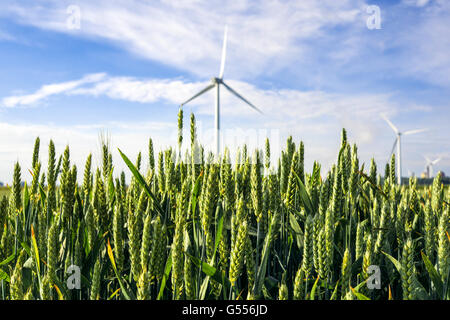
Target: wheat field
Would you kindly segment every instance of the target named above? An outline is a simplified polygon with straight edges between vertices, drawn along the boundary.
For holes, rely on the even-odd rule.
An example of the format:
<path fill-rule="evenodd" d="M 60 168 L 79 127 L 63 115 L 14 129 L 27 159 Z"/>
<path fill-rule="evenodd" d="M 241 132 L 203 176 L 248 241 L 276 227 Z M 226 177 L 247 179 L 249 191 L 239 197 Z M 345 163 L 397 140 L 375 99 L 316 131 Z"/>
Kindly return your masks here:
<path fill-rule="evenodd" d="M 115 172 L 110 147 L 104 143 L 102 167 L 94 169 L 91 155 L 87 155 L 82 184 L 77 184 L 78 170 L 71 162 L 69 145 L 58 158 L 53 142 L 49 143 L 47 168 L 40 161 L 40 139 L 36 139 L 32 160 L 33 179 L 22 188 L 20 184 L 23 170 L 18 162 L 14 168 L 14 180 L 9 195 L 3 195 L 0 204 L 0 300 L 41 300 L 62 299 L 66 300 L 173 299 L 201 300 L 206 299 L 242 300 L 265 299 L 328 300 L 449 299 L 450 248 L 449 191 L 444 189 L 438 173 L 431 187 L 419 188 L 412 177 L 407 185 L 396 185 L 395 156 L 381 171 L 373 160 L 369 165 L 360 164 L 356 145 L 351 145 L 344 129 L 341 134 L 341 148 L 330 171 L 324 172 L 316 161 L 311 171 L 307 171 L 304 164 L 304 145 L 289 138 L 279 160 L 271 159 L 268 139 L 265 150 L 248 151 L 245 145 L 237 151 L 237 158 L 232 165 L 227 148 L 218 160 L 211 154 L 206 154 L 196 138 L 195 116 L 190 117 L 190 142 L 183 141 L 183 114 L 180 110 L 178 151 L 185 142 L 191 146 L 183 157 L 173 148 L 155 154 L 151 138 L 147 150 L 132 162 L 119 150 L 121 155 L 129 170 L 121 173 Z M 126 175 L 132 178 L 128 185 Z"/>

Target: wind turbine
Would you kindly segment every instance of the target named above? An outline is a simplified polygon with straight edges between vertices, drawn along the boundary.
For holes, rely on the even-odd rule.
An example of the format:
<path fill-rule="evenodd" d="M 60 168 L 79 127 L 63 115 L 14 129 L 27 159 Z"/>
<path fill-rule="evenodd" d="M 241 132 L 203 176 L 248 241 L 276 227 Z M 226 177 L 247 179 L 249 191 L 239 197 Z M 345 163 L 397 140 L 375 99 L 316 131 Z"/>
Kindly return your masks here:
<path fill-rule="evenodd" d="M 401 148 L 401 136 L 404 135 L 409 135 L 419 133 L 427 130 L 426 129 L 408 130 L 410 131 L 400 132 L 395 125 L 383 114 L 381 114 L 381 117 L 385 120 L 395 133 L 397 137 L 396 138 L 390 154 L 393 154 L 396 146 L 397 146 L 397 174 L 398 184 L 401 185 L 402 169 Z"/>
<path fill-rule="evenodd" d="M 433 165 L 434 165 L 440 161 L 441 159 L 440 157 L 432 161 L 427 157 L 425 157 L 425 159 L 427 163 L 426 167 L 427 171 L 426 171 L 428 175 L 428 178 L 432 178 L 433 176 Z"/>
<path fill-rule="evenodd" d="M 223 45 L 222 50 L 222 55 L 219 76 L 211 78 L 211 83 L 205 88 L 181 104 L 181 107 L 198 97 L 215 87 L 216 94 L 215 101 L 215 132 L 216 154 L 218 156 L 220 152 L 220 85 L 222 85 L 229 91 L 234 95 L 247 104 L 252 108 L 262 114 L 262 111 L 260 110 L 232 88 L 223 81 L 223 77 L 226 57 L 227 35 L 228 29 L 226 25 L 225 29 Z"/>

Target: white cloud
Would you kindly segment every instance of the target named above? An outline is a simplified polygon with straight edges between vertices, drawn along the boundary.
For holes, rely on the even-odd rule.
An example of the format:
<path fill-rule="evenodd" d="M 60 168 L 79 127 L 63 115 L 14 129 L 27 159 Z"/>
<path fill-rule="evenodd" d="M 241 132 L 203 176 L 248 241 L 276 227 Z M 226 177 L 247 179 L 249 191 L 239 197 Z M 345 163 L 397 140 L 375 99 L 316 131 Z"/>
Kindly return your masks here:
<path fill-rule="evenodd" d="M 229 24 L 228 58 L 224 77 L 247 79 L 261 75 L 268 76 L 279 71 L 295 72 L 301 68 L 309 70 L 303 81 L 308 84 L 320 75 L 320 70 L 328 70 L 332 73 L 352 70 L 362 72 L 361 68 L 382 72 L 395 76 L 410 76 L 439 85 L 450 86 L 450 65 L 448 55 L 450 48 L 448 33 L 450 20 L 450 3 L 446 0 L 405 0 L 398 4 L 380 4 L 382 11 L 382 31 L 372 31 L 368 35 L 366 27 L 367 14 L 365 10 L 368 2 L 363 0 L 345 1 L 326 0 L 280 1 L 224 1 L 215 0 L 167 1 L 163 0 L 144 2 L 136 0 L 122 1 L 101 0 L 97 1 L 80 0 L 75 3 L 81 8 L 81 30 L 67 28 L 67 7 L 74 2 L 70 0 L 25 0 L 20 3 L 10 0 L 5 0 L 0 15 L 21 23 L 74 36 L 109 42 L 137 55 L 205 78 L 218 74 L 224 24 Z M 392 51 L 398 53 L 385 59 L 383 53 Z M 327 74 L 328 83 L 332 78 L 337 86 L 341 81 Z M 367 56 L 373 60 L 369 66 L 365 66 Z M 410 5 L 421 9 L 410 13 Z"/>
<path fill-rule="evenodd" d="M 201 0 L 197 1 L 110 1 L 104 0 L 96 1 L 80 0 L 76 2 L 81 11 L 81 29 L 75 30 L 67 28 L 66 21 L 68 17 L 66 9 L 74 1 L 44 1 L 35 1 L 19 4 L 9 1 L 3 5 L 3 15 L 13 18 L 24 24 L 77 36 L 101 39 L 111 42 L 139 56 L 158 61 L 201 76 L 214 75 L 218 71 L 224 24 L 229 24 L 229 35 L 227 75 L 256 75 L 287 66 L 309 54 L 306 42 L 316 38 L 324 38 L 328 37 L 325 31 L 336 26 L 355 26 L 364 31 L 365 23 L 361 16 L 364 12 L 364 1 L 307 0 L 286 2 L 282 1 L 238 1 Z"/>
<path fill-rule="evenodd" d="M 93 83 L 97 82 L 103 78 L 105 74 L 100 73 L 96 74 L 90 74 L 78 80 L 44 85 L 37 91 L 35 93 L 27 95 L 19 95 L 3 98 L 0 105 L 4 107 L 12 108 L 12 107 L 33 105 L 46 98 L 53 95 L 64 93 L 89 83 Z"/>
<path fill-rule="evenodd" d="M 113 99 L 127 100 L 132 102 L 149 103 L 155 102 L 160 100 L 164 100 L 179 104 L 182 102 L 183 97 L 187 97 L 198 91 L 208 84 L 203 82 L 195 83 L 189 83 L 181 80 L 173 79 L 146 79 L 142 80 L 131 77 L 110 77 L 101 81 L 97 81 L 92 87 L 78 88 L 69 92 L 69 94 L 99 96 L 103 95 Z"/>
<path fill-rule="evenodd" d="M 431 0 L 403 0 L 403 3 L 407 5 L 419 7 L 423 7 L 427 5 L 430 1 Z"/>
<path fill-rule="evenodd" d="M 382 112 L 395 112 L 395 105 L 390 101 L 390 94 L 357 94 L 353 95 L 333 94 L 320 91 L 304 91 L 289 89 L 260 89 L 246 82 L 231 80 L 227 82 L 231 87 L 261 109 L 266 114 L 257 118 L 263 121 L 295 121 L 328 116 L 334 117 L 344 122 L 351 123 L 355 117 L 361 119 L 368 119 Z M 160 101 L 165 101 L 174 104 L 179 104 L 208 85 L 208 82 L 191 82 L 175 79 L 139 79 L 132 77 L 125 77 L 109 76 L 104 73 L 98 74 L 89 74 L 78 80 L 44 85 L 34 93 L 30 94 L 9 96 L 2 99 L 3 105 L 7 107 L 32 106 L 53 95 L 64 94 L 68 95 L 105 96 L 109 98 L 141 103 L 152 103 Z M 229 92 L 222 85 L 221 90 L 221 113 L 225 115 L 254 117 L 255 112 L 243 102 Z M 211 101 L 213 101 L 213 90 L 188 104 L 196 107 L 198 113 L 212 115 Z"/>

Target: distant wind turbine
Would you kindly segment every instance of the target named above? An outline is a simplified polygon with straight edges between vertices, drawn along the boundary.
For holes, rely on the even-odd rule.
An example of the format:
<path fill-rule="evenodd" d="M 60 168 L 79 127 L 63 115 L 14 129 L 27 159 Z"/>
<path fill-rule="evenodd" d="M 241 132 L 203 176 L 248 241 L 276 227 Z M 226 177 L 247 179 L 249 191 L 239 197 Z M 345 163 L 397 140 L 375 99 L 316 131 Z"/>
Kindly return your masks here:
<path fill-rule="evenodd" d="M 434 165 L 440 161 L 441 159 L 440 157 L 432 161 L 427 157 L 425 157 L 426 162 L 427 162 L 426 166 L 426 170 L 428 177 L 429 178 L 433 177 L 433 165 Z"/>
<path fill-rule="evenodd" d="M 220 85 L 222 85 L 229 91 L 234 95 L 247 104 L 255 110 L 262 114 L 262 111 L 260 110 L 237 92 L 223 81 L 223 77 L 225 65 L 226 56 L 227 36 L 227 31 L 228 29 L 226 25 L 225 29 L 223 45 L 222 51 L 222 55 L 220 68 L 219 77 L 213 77 L 211 80 L 211 84 L 206 87 L 192 97 L 181 104 L 182 107 L 189 102 L 200 96 L 215 87 L 216 88 L 215 111 L 215 135 L 216 151 L 216 155 L 219 155 L 220 151 Z"/>
<path fill-rule="evenodd" d="M 411 130 L 403 132 L 400 132 L 390 120 L 383 114 L 381 114 L 381 117 L 385 120 L 395 133 L 397 137 L 396 138 L 390 154 L 393 154 L 396 146 L 397 146 L 397 177 L 399 186 L 401 184 L 402 170 L 401 146 L 401 136 L 404 135 L 409 135 L 418 133 L 426 131 L 428 129 L 423 129 Z"/>

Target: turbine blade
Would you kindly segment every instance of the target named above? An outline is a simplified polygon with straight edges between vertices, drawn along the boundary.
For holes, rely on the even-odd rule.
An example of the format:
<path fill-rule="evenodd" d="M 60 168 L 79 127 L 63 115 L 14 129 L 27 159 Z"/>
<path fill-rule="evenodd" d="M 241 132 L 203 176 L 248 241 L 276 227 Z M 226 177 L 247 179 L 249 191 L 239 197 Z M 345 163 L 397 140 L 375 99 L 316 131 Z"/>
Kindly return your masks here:
<path fill-rule="evenodd" d="M 440 158 L 438 158 L 433 161 L 430 163 L 433 165 L 437 163 L 442 159 Z"/>
<path fill-rule="evenodd" d="M 410 130 L 403 133 L 403 135 L 409 135 L 423 132 L 429 130 L 427 129 L 419 129 L 415 130 Z"/>
<path fill-rule="evenodd" d="M 225 65 L 226 57 L 227 44 L 227 40 L 228 26 L 225 26 L 224 38 L 223 42 L 222 53 L 220 70 L 219 75 L 219 79 L 222 79 L 223 77 Z"/>
<path fill-rule="evenodd" d="M 181 104 L 181 106 L 182 106 L 193 100 L 199 96 L 213 88 L 215 85 L 216 84 L 211 84 L 205 88 L 195 95 Z"/>
<path fill-rule="evenodd" d="M 388 124 L 394 131 L 394 132 L 398 134 L 399 131 L 391 121 L 383 114 L 381 114 L 381 116 Z"/>
<path fill-rule="evenodd" d="M 262 114 L 263 114 L 263 112 L 247 100 L 238 93 L 233 89 L 227 85 L 227 84 L 222 81 L 222 83 L 225 87 L 227 89 L 233 94 L 240 99 L 246 103 L 255 110 Z"/>
<path fill-rule="evenodd" d="M 391 151 L 390 155 L 392 155 L 394 152 L 396 146 L 398 142 L 398 137 L 396 138 Z"/>

